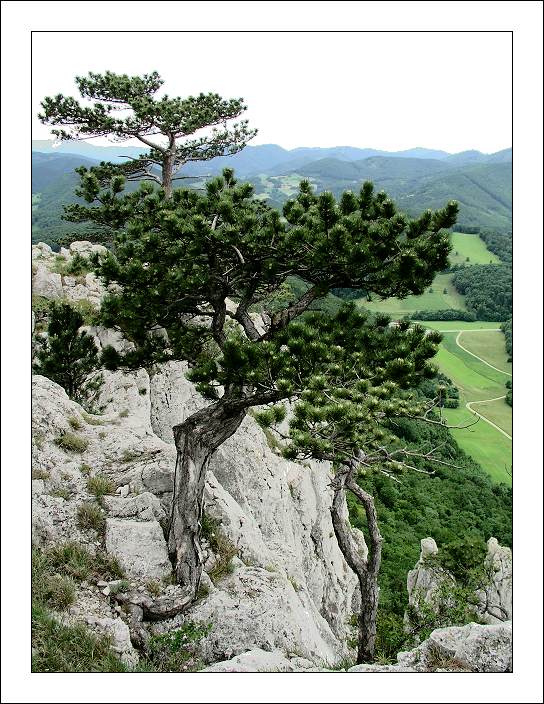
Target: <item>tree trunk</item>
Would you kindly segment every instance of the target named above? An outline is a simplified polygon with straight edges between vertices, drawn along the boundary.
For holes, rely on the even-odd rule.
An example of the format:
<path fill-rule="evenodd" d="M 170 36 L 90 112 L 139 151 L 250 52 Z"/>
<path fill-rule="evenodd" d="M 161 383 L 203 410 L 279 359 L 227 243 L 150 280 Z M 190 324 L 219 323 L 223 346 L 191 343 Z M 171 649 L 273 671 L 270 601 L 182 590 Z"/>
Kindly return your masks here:
<path fill-rule="evenodd" d="M 171 514 L 168 537 L 168 551 L 175 568 L 177 581 L 193 599 L 196 594 L 199 586 L 202 571 L 202 555 L 200 540 L 203 501 L 206 473 L 210 460 L 215 450 L 238 429 L 245 415 L 245 410 L 232 410 L 221 400 L 194 414 L 173 429 L 177 452 L 177 456 Z"/>
<path fill-rule="evenodd" d="M 164 156 L 162 166 L 162 186 L 165 192 L 166 198 L 170 199 L 172 196 L 173 168 L 173 162 L 174 158 L 172 153 L 166 153 Z"/>
<path fill-rule="evenodd" d="M 338 474 L 334 481 L 335 492 L 331 509 L 333 526 L 340 549 L 346 561 L 358 578 L 361 595 L 361 608 L 358 618 L 358 645 L 357 664 L 373 662 L 374 657 L 376 634 L 376 625 L 379 591 L 377 581 L 381 560 L 381 540 L 373 498 L 358 486 L 352 476 L 353 470 Z M 352 537 L 350 521 L 344 519 L 342 509 L 345 499 L 346 487 L 363 503 L 369 530 L 369 553 L 366 559 L 362 557 Z"/>

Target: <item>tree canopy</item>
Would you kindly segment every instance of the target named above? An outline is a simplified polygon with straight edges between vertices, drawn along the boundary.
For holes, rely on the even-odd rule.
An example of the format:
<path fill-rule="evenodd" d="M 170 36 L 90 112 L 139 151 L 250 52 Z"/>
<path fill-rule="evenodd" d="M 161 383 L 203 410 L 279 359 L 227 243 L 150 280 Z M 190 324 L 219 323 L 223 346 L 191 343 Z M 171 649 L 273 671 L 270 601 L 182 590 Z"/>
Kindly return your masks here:
<path fill-rule="evenodd" d="M 103 74 L 89 72 L 87 77 L 76 77 L 75 81 L 83 103 L 73 97 L 60 94 L 44 98 L 39 119 L 46 125 L 59 126 L 51 131 L 61 140 L 86 139 L 96 137 L 110 137 L 116 141 L 138 140 L 147 149 L 146 153 L 121 165 L 106 163 L 90 169 L 103 180 L 120 171 L 130 180 L 146 179 L 160 183 L 169 197 L 172 191 L 172 182 L 183 165 L 191 161 L 203 161 L 240 151 L 257 132 L 249 128 L 247 120 L 229 124 L 241 116 L 246 107 L 242 98 L 224 99 L 216 93 L 201 94 L 184 98 L 156 95 L 164 82 L 157 72 L 136 76 L 122 75 L 107 71 Z"/>

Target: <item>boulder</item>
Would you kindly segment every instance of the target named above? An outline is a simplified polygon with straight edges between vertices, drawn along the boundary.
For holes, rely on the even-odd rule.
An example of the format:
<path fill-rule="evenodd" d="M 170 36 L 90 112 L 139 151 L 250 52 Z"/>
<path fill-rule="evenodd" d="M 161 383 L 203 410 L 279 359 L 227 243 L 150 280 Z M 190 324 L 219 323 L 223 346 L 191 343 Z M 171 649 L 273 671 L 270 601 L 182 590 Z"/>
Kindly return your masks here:
<path fill-rule="evenodd" d="M 435 671 L 462 671 L 495 673 L 512 671 L 512 629 L 511 622 L 487 625 L 472 623 L 466 625 L 437 629 L 430 634 L 429 638 L 412 651 L 398 653 L 398 665 L 412 667 L 418 672 Z"/>
<path fill-rule="evenodd" d="M 160 524 L 156 521 L 138 521 L 114 518 L 108 518 L 106 522 L 106 551 L 117 558 L 124 571 L 131 577 L 161 579 L 167 577 L 171 574 L 172 567 L 168 557 L 166 542 Z"/>
<path fill-rule="evenodd" d="M 77 253 L 83 256 L 88 256 L 95 253 L 102 254 L 107 254 L 107 249 L 104 245 L 96 244 L 86 241 L 75 241 L 70 243 L 69 247 L 71 254 Z"/>
<path fill-rule="evenodd" d="M 50 271 L 48 267 L 43 264 L 38 264 L 35 268 L 32 279 L 32 293 L 38 295 L 55 300 L 64 298 L 64 292 L 61 275 Z"/>
<path fill-rule="evenodd" d="M 224 578 L 207 598 L 195 604 L 180 616 L 158 624 L 155 629 L 160 633 L 177 629 L 187 621 L 212 625 L 211 633 L 199 644 L 201 658 L 209 662 L 231 658 L 251 648 L 258 648 L 268 652 L 279 650 L 285 653 L 296 653 L 316 664 L 327 666 L 338 662 L 341 647 L 326 620 L 318 613 L 308 594 L 297 592 L 294 587 L 280 571 L 241 564 L 234 573 Z"/>
<path fill-rule="evenodd" d="M 287 672 L 318 671 L 313 663 L 301 657 L 294 657 L 290 659 L 280 650 L 267 651 L 259 648 L 256 648 L 240 654 L 229 660 L 216 663 L 211 666 L 204 669 L 203 672 Z"/>

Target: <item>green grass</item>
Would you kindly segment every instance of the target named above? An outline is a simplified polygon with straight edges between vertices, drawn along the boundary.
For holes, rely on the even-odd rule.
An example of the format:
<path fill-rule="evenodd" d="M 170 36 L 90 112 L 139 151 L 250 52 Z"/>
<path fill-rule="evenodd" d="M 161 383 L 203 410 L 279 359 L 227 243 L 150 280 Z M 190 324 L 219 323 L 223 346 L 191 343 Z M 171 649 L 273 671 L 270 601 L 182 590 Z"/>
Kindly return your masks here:
<path fill-rule="evenodd" d="M 496 322 L 478 321 L 474 322 L 462 321 L 414 321 L 425 327 L 443 332 L 463 330 L 480 330 L 499 329 L 501 322 Z"/>
<path fill-rule="evenodd" d="M 71 432 L 64 432 L 53 442 L 62 449 L 70 452 L 79 453 L 85 452 L 89 444 L 88 440 Z"/>
<path fill-rule="evenodd" d="M 403 300 L 393 298 L 380 301 L 376 299 L 368 303 L 365 299 L 359 299 L 358 304 L 373 312 L 384 312 L 395 317 L 400 317 L 421 310 L 445 310 L 449 309 L 466 310 L 464 296 L 458 293 L 452 283 L 452 274 L 438 274 L 435 278 L 432 285 L 421 296 L 410 296 Z M 498 258 L 488 250 L 484 242 L 478 236 L 454 232 L 451 236 L 453 250 L 449 258 L 451 264 L 486 264 L 499 262 Z M 466 262 L 468 256 L 470 261 Z"/>
<path fill-rule="evenodd" d="M 62 625 L 52 616 L 42 604 L 35 602 L 32 607 L 32 645 L 33 651 L 31 668 L 33 672 L 126 672 L 125 667 L 111 648 L 111 643 L 108 638 L 95 636 L 84 625 L 68 626 Z"/>
<path fill-rule="evenodd" d="M 394 317 L 400 317 L 421 310 L 443 310 L 447 309 L 466 310 L 464 296 L 458 293 L 452 283 L 452 274 L 438 274 L 435 278 L 431 287 L 419 296 L 409 296 L 405 299 L 401 300 L 394 298 L 383 300 L 375 299 L 369 303 L 366 299 L 357 299 L 357 304 L 372 312 L 384 312 Z M 448 293 L 443 293 L 445 288 Z"/>
<path fill-rule="evenodd" d="M 449 257 L 450 264 L 480 264 L 499 263 L 500 261 L 498 257 L 487 249 L 486 245 L 478 235 L 453 232 L 451 235 L 452 251 Z M 470 261 L 466 262 L 466 257 L 470 257 Z"/>
<path fill-rule="evenodd" d="M 489 367 L 458 347 L 455 341 L 457 336 L 457 332 L 446 332 L 437 355 L 437 361 L 441 370 L 450 378 L 459 389 L 460 395 L 460 406 L 456 409 L 444 409 L 444 414 L 449 424 L 456 425 L 466 425 L 474 421 L 475 417 L 465 406 L 466 402 L 480 401 L 505 395 L 506 391 L 504 384 L 509 377 Z M 511 485 L 512 442 L 501 433 L 480 419 L 478 423 L 469 428 L 452 430 L 453 435 L 463 450 L 473 457 L 488 473 L 496 481 Z M 512 431 L 512 410 L 503 399 L 490 403 L 475 404 L 474 409 L 486 417 L 510 435 Z M 493 359 L 500 359 L 501 352 L 506 357 L 503 339 L 495 337 L 496 347 L 493 352 Z M 461 337 L 464 344 L 472 333 L 468 332 Z M 475 333 L 473 335 L 496 335 L 493 333 Z"/>
<path fill-rule="evenodd" d="M 99 498 L 105 495 L 112 494 L 114 493 L 117 487 L 115 483 L 110 479 L 102 475 L 95 475 L 94 477 L 90 477 L 87 482 L 87 489 L 90 493 Z"/>
<path fill-rule="evenodd" d="M 504 334 L 500 331 L 492 331 L 480 332 L 475 331 L 464 333 L 459 337 L 459 343 L 471 352 L 484 359 L 495 367 L 511 374 L 512 372 L 512 363 L 508 362 L 508 359 L 505 347 L 505 339 Z M 505 380 L 509 377 L 505 374 Z"/>
<path fill-rule="evenodd" d="M 89 502 L 82 502 L 77 509 L 77 523 L 80 528 L 85 529 L 91 529 L 96 531 L 101 534 L 105 531 L 106 523 L 105 513 L 98 504 Z"/>

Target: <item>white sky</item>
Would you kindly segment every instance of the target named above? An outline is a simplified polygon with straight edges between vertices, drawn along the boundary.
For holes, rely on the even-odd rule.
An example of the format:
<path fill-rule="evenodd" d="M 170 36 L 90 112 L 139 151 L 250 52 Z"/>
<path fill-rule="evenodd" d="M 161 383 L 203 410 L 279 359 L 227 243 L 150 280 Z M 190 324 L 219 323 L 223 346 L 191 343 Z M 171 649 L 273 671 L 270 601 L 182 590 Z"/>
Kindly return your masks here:
<path fill-rule="evenodd" d="M 179 96 L 212 91 L 227 97 L 243 97 L 248 105 L 246 116 L 260 132 L 252 144 L 277 143 L 284 147 L 344 145 L 392 150 L 424 147 L 456 152 L 472 148 L 488 153 L 511 146 L 511 34 L 506 32 L 412 32 L 408 33 L 270 32 L 163 33 L 37 32 L 33 33 L 33 113 L 37 115 L 41 98 L 58 93 L 77 96 L 73 76 L 108 70 L 134 75 L 157 70 L 165 80 L 164 92 Z M 50 139 L 49 129 L 34 119 L 33 138 Z"/>

